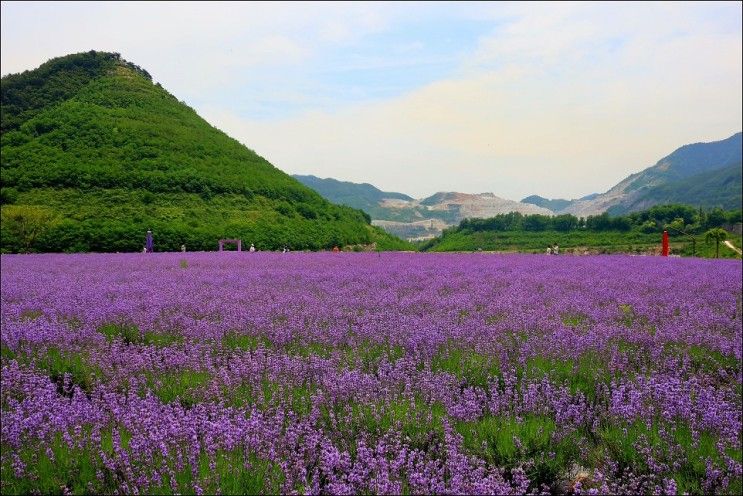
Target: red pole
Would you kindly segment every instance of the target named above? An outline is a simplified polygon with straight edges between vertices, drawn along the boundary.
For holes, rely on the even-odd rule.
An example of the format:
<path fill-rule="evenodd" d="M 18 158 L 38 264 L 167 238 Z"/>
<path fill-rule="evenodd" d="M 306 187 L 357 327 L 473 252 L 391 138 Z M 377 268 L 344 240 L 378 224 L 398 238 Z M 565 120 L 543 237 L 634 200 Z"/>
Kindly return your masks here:
<path fill-rule="evenodd" d="M 662 256 L 668 257 L 669 253 L 669 238 L 668 233 L 665 229 L 663 232 L 662 243 Z"/>

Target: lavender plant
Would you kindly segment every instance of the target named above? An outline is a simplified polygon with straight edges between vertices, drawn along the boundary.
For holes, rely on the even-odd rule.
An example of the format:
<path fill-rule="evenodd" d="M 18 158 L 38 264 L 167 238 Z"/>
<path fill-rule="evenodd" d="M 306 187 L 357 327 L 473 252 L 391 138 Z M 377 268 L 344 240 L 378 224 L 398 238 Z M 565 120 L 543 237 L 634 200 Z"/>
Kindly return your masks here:
<path fill-rule="evenodd" d="M 209 493 L 464 493 L 471 494 L 576 493 L 740 493 L 742 396 L 741 262 L 645 257 L 571 257 L 432 254 L 226 253 L 2 256 L 0 488 L 2 493 L 131 493 L 138 494 Z"/>

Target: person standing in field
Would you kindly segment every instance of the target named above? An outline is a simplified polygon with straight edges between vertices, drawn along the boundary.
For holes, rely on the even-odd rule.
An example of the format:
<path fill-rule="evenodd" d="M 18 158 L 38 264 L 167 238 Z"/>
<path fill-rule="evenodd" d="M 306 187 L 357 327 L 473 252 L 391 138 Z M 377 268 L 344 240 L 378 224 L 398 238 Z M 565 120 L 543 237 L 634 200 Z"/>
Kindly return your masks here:
<path fill-rule="evenodd" d="M 251 253 L 256 251 L 255 247 L 253 243 L 252 242 L 249 249 L 249 253 L 250 251 Z"/>
<path fill-rule="evenodd" d="M 546 254 L 550 255 L 552 254 L 552 250 L 551 246 L 548 245 Z"/>
<path fill-rule="evenodd" d="M 145 253 L 150 253 L 154 252 L 154 244 L 153 235 L 151 230 L 147 230 L 145 244 L 145 249 L 146 249 Z"/>
<path fill-rule="evenodd" d="M 557 244 L 554 244 L 553 250 L 552 250 L 554 255 L 558 255 L 559 253 L 559 248 Z"/>

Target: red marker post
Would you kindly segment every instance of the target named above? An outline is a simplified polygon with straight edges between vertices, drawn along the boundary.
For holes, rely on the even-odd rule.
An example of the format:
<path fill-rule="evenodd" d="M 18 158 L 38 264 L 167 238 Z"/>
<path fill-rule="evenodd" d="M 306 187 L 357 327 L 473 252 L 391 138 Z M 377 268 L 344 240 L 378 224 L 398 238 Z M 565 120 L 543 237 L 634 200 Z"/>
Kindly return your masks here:
<path fill-rule="evenodd" d="M 662 256 L 668 257 L 669 253 L 669 238 L 668 233 L 665 229 L 663 232 L 662 241 Z"/>

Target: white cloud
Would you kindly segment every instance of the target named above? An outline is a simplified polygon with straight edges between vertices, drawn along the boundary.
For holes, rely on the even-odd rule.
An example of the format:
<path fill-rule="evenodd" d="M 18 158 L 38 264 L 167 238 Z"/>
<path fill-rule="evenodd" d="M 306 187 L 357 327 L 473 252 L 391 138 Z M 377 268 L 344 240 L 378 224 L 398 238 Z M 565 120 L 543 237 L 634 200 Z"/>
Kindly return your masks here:
<path fill-rule="evenodd" d="M 724 138 L 741 129 L 741 33 L 722 31 L 712 23 L 694 24 L 699 7 L 672 9 L 660 4 L 643 9 L 612 5 L 603 11 L 600 6 L 550 5 L 540 8 L 525 6 L 519 18 L 481 41 L 478 50 L 464 61 L 461 76 L 428 85 L 399 98 L 354 106 L 335 113 L 314 112 L 271 123 L 237 119 L 224 110 L 204 109 L 206 116 L 272 160 L 278 167 L 293 173 L 309 173 L 371 183 L 383 188 L 424 196 L 437 190 L 486 191 L 517 199 L 530 194 L 575 197 L 607 189 L 628 174 L 644 168 L 684 143 Z"/>

